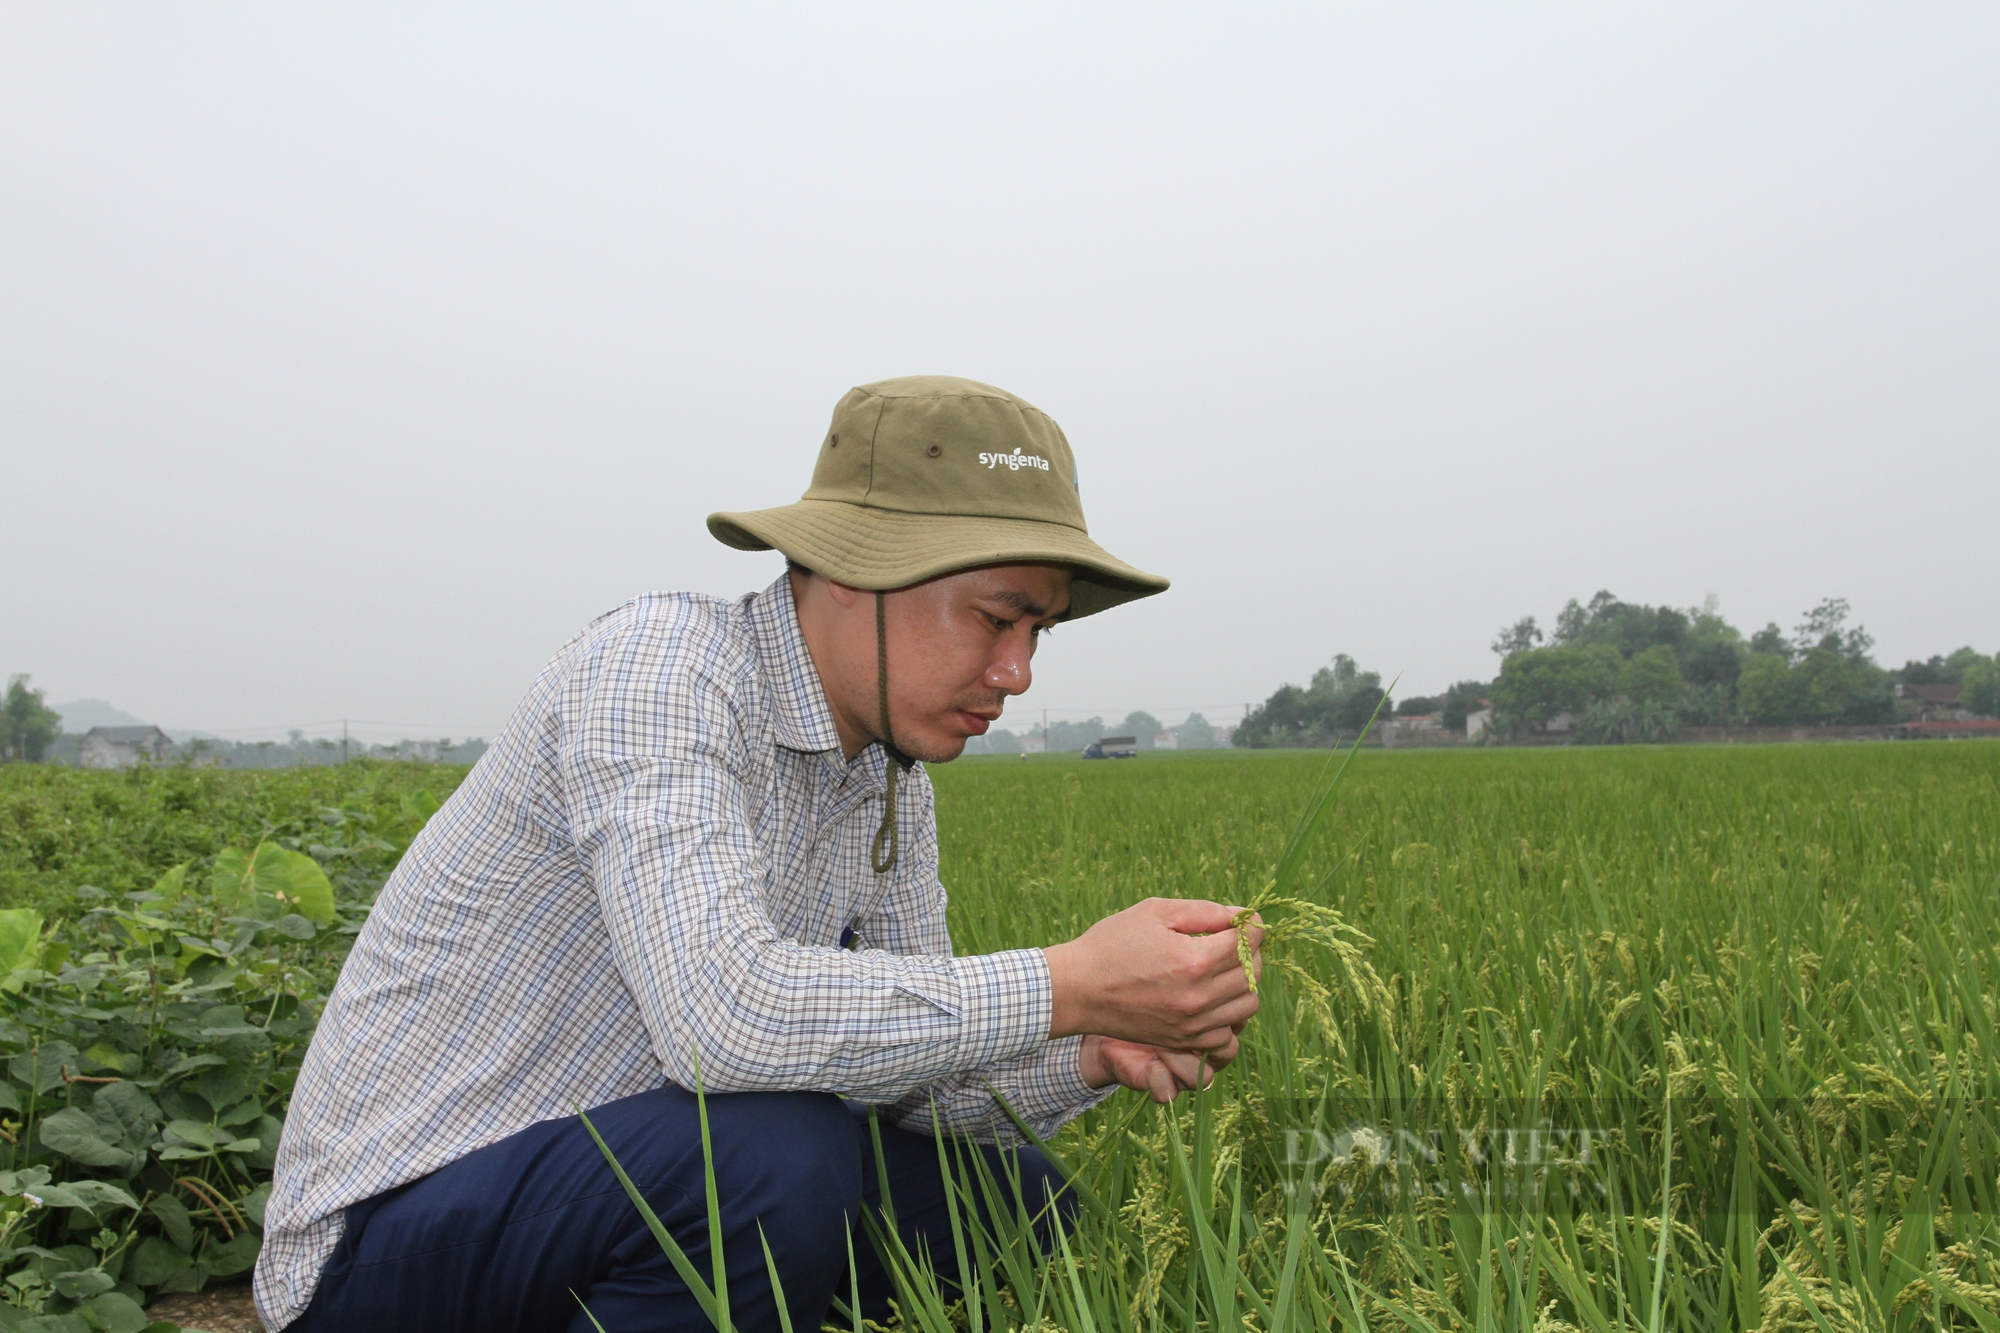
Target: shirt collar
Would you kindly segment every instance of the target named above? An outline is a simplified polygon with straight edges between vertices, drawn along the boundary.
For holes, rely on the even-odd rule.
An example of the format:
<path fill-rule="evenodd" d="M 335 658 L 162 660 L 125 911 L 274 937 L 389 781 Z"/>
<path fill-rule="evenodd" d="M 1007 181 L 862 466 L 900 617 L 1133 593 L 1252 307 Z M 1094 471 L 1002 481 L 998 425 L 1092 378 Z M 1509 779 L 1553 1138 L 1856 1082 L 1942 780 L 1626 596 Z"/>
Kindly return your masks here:
<path fill-rule="evenodd" d="M 798 619 L 788 574 L 780 574 L 774 583 L 750 599 L 749 608 L 760 664 L 775 701 L 778 745 L 804 752 L 839 751 L 841 743 L 822 684 L 809 654 Z"/>

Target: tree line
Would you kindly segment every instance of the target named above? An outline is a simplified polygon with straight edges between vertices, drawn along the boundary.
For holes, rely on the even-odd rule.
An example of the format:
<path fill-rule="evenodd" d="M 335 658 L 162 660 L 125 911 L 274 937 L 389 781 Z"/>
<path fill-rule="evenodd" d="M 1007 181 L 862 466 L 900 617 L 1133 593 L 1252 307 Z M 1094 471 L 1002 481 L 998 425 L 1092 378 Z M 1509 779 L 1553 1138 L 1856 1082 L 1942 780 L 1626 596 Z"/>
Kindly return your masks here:
<path fill-rule="evenodd" d="M 175 744 L 170 751 L 171 762 L 229 768 L 281 768 L 327 766 L 358 758 L 474 764 L 487 748 L 483 739 L 419 741 L 407 739 L 392 745 L 349 743 L 326 737 L 307 738 L 302 731 L 292 730 L 287 742 L 237 741 L 198 736 Z M 44 691 L 30 688 L 28 675 L 14 675 L 0 701 L 0 762 L 75 764 L 79 761 L 79 735 L 63 732 L 61 715 L 46 704 Z"/>
<path fill-rule="evenodd" d="M 1898 696 L 1898 685 L 1959 685 L 1959 707 L 1978 717 L 2000 717 L 2000 661 L 1969 646 L 1889 670 L 1874 662 L 1872 635 L 1850 620 L 1849 602 L 1833 597 L 1808 610 L 1789 634 L 1774 622 L 1747 636 L 1721 616 L 1713 600 L 1695 609 L 1629 603 L 1602 589 L 1586 603 L 1571 598 L 1546 634 L 1532 614 L 1504 628 L 1490 645 L 1503 662 L 1495 679 L 1458 681 L 1441 694 L 1387 701 L 1381 677 L 1341 652 L 1304 685 L 1282 684 L 1239 724 L 1228 743 L 1249 747 L 1328 745 L 1356 736 L 1380 707 L 1398 717 L 1434 716 L 1447 731 L 1463 732 L 1472 713 L 1487 709 L 1490 731 L 1503 738 L 1559 729 L 1582 741 L 1602 743 L 1663 740 L 1683 726 L 1880 724 L 1898 721 L 1912 705 Z M 1106 735 L 1133 735 L 1146 750 L 1165 732 L 1184 750 L 1222 744 L 1217 730 L 1198 713 L 1170 729 L 1148 712 L 1134 710 L 1114 729 L 1100 717 L 1035 726 L 1026 735 L 1053 753 L 1078 750 Z M 0 759 L 40 762 L 60 736 L 60 718 L 20 674 L 11 679 L 0 712 Z M 289 747 L 208 742 L 207 761 L 246 766 L 325 762 L 326 741 L 306 743 L 295 734 Z M 1001 727 L 967 745 L 967 753 L 1019 753 L 1025 738 Z M 452 762 L 470 762 L 484 745 L 436 743 Z M 396 758 L 405 747 L 375 747 Z"/>
<path fill-rule="evenodd" d="M 1916 706 L 1898 695 L 1898 685 L 1959 685 L 1959 707 L 1981 717 L 2000 717 L 2000 660 L 1968 647 L 1889 670 L 1873 661 L 1873 640 L 1843 599 L 1828 599 L 1807 611 L 1789 634 L 1774 622 L 1747 636 L 1721 616 L 1713 600 L 1696 609 L 1628 603 L 1603 590 L 1586 602 L 1570 599 L 1546 634 L 1533 615 L 1502 629 L 1491 646 L 1503 662 L 1491 681 L 1461 681 L 1439 696 L 1405 698 L 1394 705 L 1395 716 L 1434 715 L 1447 730 L 1464 731 L 1469 714 L 1486 707 L 1491 732 L 1504 738 L 1557 729 L 1589 743 L 1666 740 L 1683 726 L 1878 724 L 1896 722 Z M 1361 670 L 1351 657 L 1340 653 L 1305 686 L 1282 685 L 1244 720 L 1233 740 L 1243 746 L 1323 745 L 1354 737 L 1385 697 L 1379 673 Z"/>

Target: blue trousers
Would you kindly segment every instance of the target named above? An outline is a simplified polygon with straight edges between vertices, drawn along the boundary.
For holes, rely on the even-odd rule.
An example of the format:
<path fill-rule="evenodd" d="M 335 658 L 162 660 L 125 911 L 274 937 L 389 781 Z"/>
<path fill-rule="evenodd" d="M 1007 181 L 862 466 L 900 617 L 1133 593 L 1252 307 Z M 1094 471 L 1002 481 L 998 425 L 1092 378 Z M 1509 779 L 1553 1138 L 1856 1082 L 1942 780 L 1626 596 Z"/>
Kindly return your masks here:
<path fill-rule="evenodd" d="M 608 1333 L 683 1333 L 711 1327 L 577 1117 L 538 1123 L 397 1189 L 347 1209 L 344 1235 L 294 1333 L 594 1333 L 586 1308 Z M 836 1292 L 850 1301 L 850 1238 L 864 1315 L 885 1321 L 892 1288 L 860 1223 L 864 1205 L 881 1218 L 881 1184 L 886 1180 L 895 1225 L 914 1255 L 926 1249 L 937 1273 L 950 1280 L 958 1276 L 935 1140 L 880 1124 L 880 1158 L 865 1115 L 827 1093 L 744 1093 L 707 1098 L 732 1320 L 748 1333 L 780 1329 L 759 1229 L 775 1260 L 794 1333 L 817 1333 Z M 693 1094 L 669 1086 L 594 1108 L 588 1117 L 706 1282 L 712 1273 L 698 1108 Z M 993 1177 L 1041 1212 L 1040 1240 L 1052 1244 L 1053 1226 L 1073 1223 L 1074 1197 L 1043 1153 L 976 1146 Z"/>

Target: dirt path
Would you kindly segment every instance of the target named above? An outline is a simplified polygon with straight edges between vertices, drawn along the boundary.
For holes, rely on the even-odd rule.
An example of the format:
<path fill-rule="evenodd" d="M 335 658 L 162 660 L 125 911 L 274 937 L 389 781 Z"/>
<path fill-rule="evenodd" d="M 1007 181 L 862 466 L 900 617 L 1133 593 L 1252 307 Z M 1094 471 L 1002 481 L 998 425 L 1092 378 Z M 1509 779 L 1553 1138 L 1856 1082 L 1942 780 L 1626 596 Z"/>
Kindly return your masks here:
<path fill-rule="evenodd" d="M 263 1333 L 263 1326 L 254 1309 L 251 1287 L 248 1282 L 237 1282 L 211 1287 L 199 1293 L 179 1293 L 164 1297 L 148 1308 L 147 1313 L 153 1320 L 166 1320 L 180 1325 L 185 1329 L 202 1333 Z"/>

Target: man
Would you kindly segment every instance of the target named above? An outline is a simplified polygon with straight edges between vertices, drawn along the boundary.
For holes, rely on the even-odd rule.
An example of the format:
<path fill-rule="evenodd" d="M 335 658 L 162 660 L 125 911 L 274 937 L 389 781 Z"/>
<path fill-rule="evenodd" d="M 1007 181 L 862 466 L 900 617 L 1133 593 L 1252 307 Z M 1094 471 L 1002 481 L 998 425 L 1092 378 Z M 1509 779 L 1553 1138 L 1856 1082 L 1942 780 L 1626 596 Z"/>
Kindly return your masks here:
<path fill-rule="evenodd" d="M 1124 1084 L 1166 1101 L 1228 1063 L 1257 1004 L 1238 961 L 1229 907 L 1150 899 L 1050 948 L 952 957 L 925 762 L 950 761 L 1030 684 L 1030 659 L 1042 631 L 1167 587 L 1087 537 L 1070 448 L 1054 421 L 1010 393 L 965 379 L 920 377 L 865 385 L 839 402 L 803 500 L 780 509 L 711 515 L 711 533 L 735 548 L 784 552 L 788 571 L 762 593 L 736 600 L 652 593 L 607 614 L 561 649 L 467 781 L 415 841 L 382 892 L 330 999 L 299 1078 L 280 1150 L 255 1291 L 271 1330 L 587 1330 L 594 1318 L 613 1333 L 706 1328 L 707 1320 L 625 1196 L 575 1112 L 582 1108 L 700 1271 L 710 1262 L 696 1085 L 707 1093 L 731 1304 L 741 1328 L 779 1327 L 762 1249 L 769 1243 L 794 1329 L 813 1330 L 848 1275 L 849 1239 L 886 1178 L 898 1227 L 941 1262 L 951 1253 L 934 1131 L 998 1146 L 1017 1137 L 993 1092 L 1044 1135 Z M 863 1237 L 856 1240 L 864 1311 L 883 1315 L 888 1286 Z M 1047 1160 L 1026 1149 L 1013 1161 L 1032 1200 L 1060 1189 Z M 878 1154 L 861 1106 L 879 1114 Z"/>

